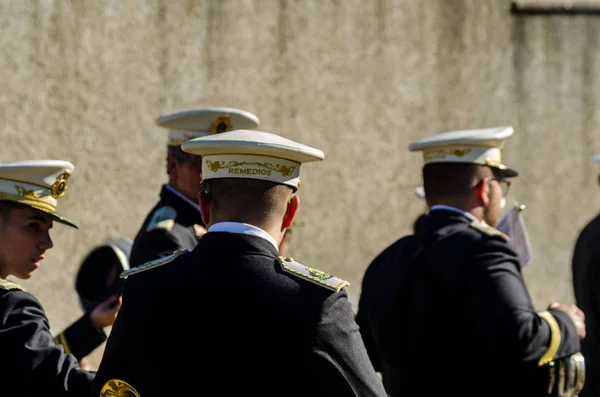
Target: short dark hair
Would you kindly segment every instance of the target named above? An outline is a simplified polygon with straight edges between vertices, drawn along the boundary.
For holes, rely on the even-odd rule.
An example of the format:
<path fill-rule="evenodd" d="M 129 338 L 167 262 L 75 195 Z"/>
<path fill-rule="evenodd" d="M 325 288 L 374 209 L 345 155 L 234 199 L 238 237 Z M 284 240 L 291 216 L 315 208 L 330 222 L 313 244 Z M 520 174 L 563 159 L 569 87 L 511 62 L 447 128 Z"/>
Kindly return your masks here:
<path fill-rule="evenodd" d="M 188 154 L 182 150 L 180 146 L 176 146 L 168 145 L 167 155 L 172 157 L 180 164 L 186 161 L 187 160 L 187 156 Z"/>
<path fill-rule="evenodd" d="M 206 193 L 210 195 L 213 201 L 211 216 L 215 215 L 233 220 L 255 224 L 264 222 L 272 217 L 283 215 L 285 211 L 287 203 L 293 192 L 292 187 L 264 180 L 245 178 L 217 178 L 215 179 L 203 180 L 202 185 Z"/>
<path fill-rule="evenodd" d="M 13 202 L 14 201 L 4 200 L 0 200 L 0 217 L 1 217 L 7 220 L 10 219 L 11 214 L 13 209 L 17 208 L 18 207 L 24 207 L 25 205 Z"/>
<path fill-rule="evenodd" d="M 422 171 L 425 196 L 428 203 L 436 203 L 443 199 L 452 198 L 459 198 L 464 196 L 482 179 L 489 176 L 494 176 L 492 169 L 484 165 L 461 163 L 431 163 L 425 165 Z"/>

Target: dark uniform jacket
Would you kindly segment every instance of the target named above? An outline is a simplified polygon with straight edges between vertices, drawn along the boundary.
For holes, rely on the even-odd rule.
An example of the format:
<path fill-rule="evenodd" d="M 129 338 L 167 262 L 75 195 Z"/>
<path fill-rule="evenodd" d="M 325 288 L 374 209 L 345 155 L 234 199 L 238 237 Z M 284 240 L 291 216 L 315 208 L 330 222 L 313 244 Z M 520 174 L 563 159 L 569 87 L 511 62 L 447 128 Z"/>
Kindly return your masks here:
<path fill-rule="evenodd" d="M 551 318 L 546 321 L 536 312 L 520 270 L 517 255 L 500 231 L 471 220 L 462 214 L 447 210 L 432 210 L 415 235 L 401 238 L 379 254 L 369 266 L 364 276 L 357 317 L 366 348 L 376 369 L 381 372 L 387 392 L 392 396 L 440 396 L 457 394 L 463 396 L 545 396 L 548 369 L 537 366 L 546 353 L 551 359 L 579 352 L 579 341 L 575 326 L 566 314 L 553 310 L 541 314 Z M 554 334 L 555 343 L 551 346 L 551 324 L 552 320 L 560 331 Z"/>
<path fill-rule="evenodd" d="M 600 347 L 599 343 L 600 335 L 600 215 L 589 222 L 581 232 L 576 241 L 572 259 L 572 277 L 576 304 L 585 313 L 586 331 L 586 336 L 581 342 L 582 353 L 586 361 L 586 370 L 587 374 L 584 388 L 579 395 L 580 397 L 595 396 L 600 396 Z"/>
<path fill-rule="evenodd" d="M 125 284 L 122 307 L 110 334 L 94 385 L 92 395 L 98 397 L 102 387 L 112 391 L 133 387 L 141 397 L 191 395 L 240 396 L 386 396 L 381 381 L 370 363 L 354 318 L 354 313 L 343 286 L 345 282 L 313 269 L 279 258 L 277 248 L 264 238 L 251 235 L 223 232 L 208 232 L 200 241 L 193 252 L 181 254 L 166 264 L 128 277 Z"/>
<path fill-rule="evenodd" d="M 134 267 L 151 260 L 167 256 L 179 249 L 186 249 L 191 251 L 197 244 L 201 236 L 200 229 L 205 227 L 201 217 L 200 211 L 167 188 L 164 184 L 160 193 L 160 199 L 156 206 L 151 210 L 137 234 L 131 249 L 130 266 Z"/>
<path fill-rule="evenodd" d="M 62 347 L 54 342 L 44 310 L 37 299 L 17 285 L 8 281 L 0 279 L 0 359 L 2 363 L 0 396 L 70 396 L 77 397 L 89 395 L 93 373 L 80 369 L 74 356 L 65 353 Z"/>
<path fill-rule="evenodd" d="M 93 326 L 89 313 L 88 312 L 62 332 L 54 337 L 54 341 L 62 345 L 66 353 L 71 353 L 79 360 L 85 357 L 102 344 L 106 339 L 106 334 L 101 330 L 96 330 Z"/>

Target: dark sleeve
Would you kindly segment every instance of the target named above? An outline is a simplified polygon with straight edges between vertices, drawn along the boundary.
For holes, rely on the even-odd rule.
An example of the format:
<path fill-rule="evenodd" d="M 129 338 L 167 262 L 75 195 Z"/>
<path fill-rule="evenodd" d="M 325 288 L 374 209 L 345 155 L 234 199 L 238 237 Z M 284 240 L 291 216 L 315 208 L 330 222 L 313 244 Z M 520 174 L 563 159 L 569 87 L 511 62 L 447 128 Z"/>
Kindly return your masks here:
<path fill-rule="evenodd" d="M 175 251 L 182 248 L 182 245 L 175 234 L 165 229 L 156 229 L 149 231 L 144 231 L 142 235 L 136 240 L 131 252 L 130 261 L 130 266 L 134 267 L 156 259 L 158 259 L 170 255 Z"/>
<path fill-rule="evenodd" d="M 79 360 L 85 357 L 102 344 L 106 340 L 106 336 L 103 330 L 96 330 L 92 324 L 90 314 L 87 313 L 61 333 L 54 337 L 54 341 L 62 346 L 66 353 L 71 353 Z"/>
<path fill-rule="evenodd" d="M 320 376 L 322 395 L 349 396 L 387 396 L 381 381 L 369 359 L 356 322 L 354 312 L 344 290 L 332 295 L 324 301 L 317 329 L 316 343 L 313 352 L 316 371 Z"/>
<path fill-rule="evenodd" d="M 136 327 L 140 324 L 139 317 L 140 308 L 139 303 L 142 299 L 132 285 L 137 281 L 128 278 L 125 283 L 122 304 L 105 346 L 104 352 L 93 383 L 91 396 L 95 397 L 100 396 L 100 392 L 105 383 L 115 378 L 128 382 L 142 397 L 144 391 L 139 385 L 147 383 L 145 376 L 152 376 L 140 369 L 139 362 L 144 360 L 143 354 L 148 351 L 147 340 L 141 337 Z"/>
<path fill-rule="evenodd" d="M 483 239 L 476 249 L 476 254 L 468 271 L 470 295 L 468 311 L 478 331 L 478 339 L 483 343 L 482 348 L 492 352 L 501 349 L 515 362 L 538 365 L 545 354 L 557 358 L 578 352 L 580 348 L 578 336 L 574 325 L 568 316 L 554 310 L 539 313 L 535 310 L 520 270 L 517 255 L 506 241 L 496 237 Z M 551 332 L 557 326 L 560 332 Z"/>
<path fill-rule="evenodd" d="M 1 395 L 10 396 L 35 396 L 39 395 L 54 396 L 86 396 L 89 392 L 93 376 L 93 372 L 84 371 L 79 367 L 76 359 L 73 355 L 65 354 L 63 348 L 54 342 L 45 313 L 39 302 L 29 293 L 19 290 L 4 291 L 0 297 L 0 349 L 3 362 Z"/>
<path fill-rule="evenodd" d="M 375 340 L 371 323 L 370 315 L 371 311 L 369 307 L 373 302 L 373 297 L 371 293 L 371 285 L 377 285 L 378 275 L 378 257 L 368 267 L 363 277 L 361 290 L 356 317 L 356 322 L 359 327 L 359 331 L 371 362 L 377 372 L 381 372 L 381 367 L 379 354 L 377 352 Z"/>
<path fill-rule="evenodd" d="M 403 301 L 400 297 L 404 290 L 404 284 L 408 276 L 410 262 L 406 256 L 413 254 L 414 246 L 414 236 L 409 236 L 396 241 L 377 256 L 368 266 L 363 277 L 356 319 L 366 349 L 376 371 L 383 372 L 383 364 L 392 353 L 391 348 L 401 333 L 399 327 L 405 327 L 399 316 L 398 302 Z"/>

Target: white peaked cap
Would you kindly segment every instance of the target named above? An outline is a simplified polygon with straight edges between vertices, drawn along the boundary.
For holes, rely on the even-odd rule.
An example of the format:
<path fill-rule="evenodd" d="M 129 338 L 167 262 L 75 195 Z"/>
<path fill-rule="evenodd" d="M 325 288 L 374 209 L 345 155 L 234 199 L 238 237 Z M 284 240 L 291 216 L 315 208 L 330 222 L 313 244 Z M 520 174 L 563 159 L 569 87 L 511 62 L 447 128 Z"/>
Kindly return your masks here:
<path fill-rule="evenodd" d="M 185 141 L 199 137 L 209 135 L 230 131 L 236 129 L 255 129 L 260 125 L 260 121 L 258 117 L 250 112 L 238 109 L 226 107 L 211 107 L 199 109 L 183 111 L 158 117 L 154 122 L 159 126 L 168 129 L 168 145 L 175 146 L 179 146 Z"/>
<path fill-rule="evenodd" d="M 55 220 L 64 224 L 77 228 L 77 226 L 57 212 L 57 200 L 66 193 L 68 179 L 74 170 L 74 166 L 70 162 L 59 160 L 32 160 L 0 164 L 0 200 L 10 201 L 25 205 L 50 215 Z"/>
<path fill-rule="evenodd" d="M 485 165 L 496 169 L 505 177 L 515 177 L 518 173 L 502 164 L 502 152 L 505 140 L 513 135 L 513 129 L 510 125 L 490 128 L 449 131 L 420 140 L 409 145 L 409 151 L 422 151 L 425 164 L 436 163 L 463 163 Z"/>

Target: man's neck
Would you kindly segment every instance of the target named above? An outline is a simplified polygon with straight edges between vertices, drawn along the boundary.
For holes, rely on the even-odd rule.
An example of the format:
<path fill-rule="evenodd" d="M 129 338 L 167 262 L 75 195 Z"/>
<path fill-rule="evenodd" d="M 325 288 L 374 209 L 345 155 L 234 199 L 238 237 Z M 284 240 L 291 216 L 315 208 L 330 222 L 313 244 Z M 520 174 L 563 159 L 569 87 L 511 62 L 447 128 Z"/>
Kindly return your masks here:
<path fill-rule="evenodd" d="M 235 218 L 236 220 L 231 219 L 233 218 L 217 218 L 213 220 L 212 215 L 209 223 L 208 228 L 214 224 L 226 222 L 233 222 L 245 224 L 255 227 L 259 228 L 267 233 L 280 245 L 282 238 L 283 240 L 284 231 L 281 231 L 281 227 L 276 225 L 272 224 L 272 222 L 256 222 L 251 220 L 245 219 Z"/>
<path fill-rule="evenodd" d="M 198 203 L 193 201 L 185 195 L 170 185 L 168 184 L 166 185 L 165 185 L 168 190 L 186 202 L 191 206 L 199 211 L 200 211 L 200 208 Z"/>
<path fill-rule="evenodd" d="M 464 213 L 466 213 L 480 221 L 483 219 L 483 211 L 481 207 L 470 205 L 460 202 L 447 201 L 445 202 L 438 202 L 430 206 L 431 210 L 435 207 L 449 207 Z"/>

